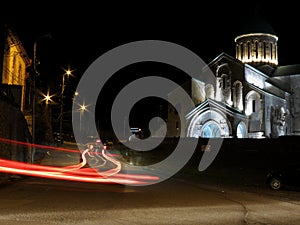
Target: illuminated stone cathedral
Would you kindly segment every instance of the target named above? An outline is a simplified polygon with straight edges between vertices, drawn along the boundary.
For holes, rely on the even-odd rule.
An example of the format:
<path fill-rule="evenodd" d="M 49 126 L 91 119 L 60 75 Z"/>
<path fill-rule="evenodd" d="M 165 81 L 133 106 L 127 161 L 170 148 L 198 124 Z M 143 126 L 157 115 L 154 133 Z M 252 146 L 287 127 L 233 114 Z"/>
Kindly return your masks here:
<path fill-rule="evenodd" d="M 184 113 L 186 120 L 182 123 L 180 123 L 177 110 L 169 106 L 167 124 L 169 137 L 176 137 L 182 135 L 182 130 L 187 137 L 220 138 L 275 138 L 281 136 L 296 135 L 300 135 L 300 65 L 290 65 L 284 66 L 278 65 L 278 37 L 269 25 L 260 21 L 255 21 L 255 26 L 249 26 L 235 37 L 235 48 L 236 53 L 234 57 L 225 53 L 221 53 L 212 61 L 206 65 L 202 72 L 203 75 L 213 72 L 215 76 L 215 83 L 206 83 L 200 80 L 193 79 L 183 86 L 191 96 L 195 105 L 193 110 Z"/>

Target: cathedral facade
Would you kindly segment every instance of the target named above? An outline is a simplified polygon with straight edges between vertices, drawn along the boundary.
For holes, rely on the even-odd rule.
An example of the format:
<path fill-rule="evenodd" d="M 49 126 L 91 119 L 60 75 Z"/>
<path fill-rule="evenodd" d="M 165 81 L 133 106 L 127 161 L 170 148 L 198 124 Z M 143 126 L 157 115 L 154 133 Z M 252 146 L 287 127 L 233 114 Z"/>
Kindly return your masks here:
<path fill-rule="evenodd" d="M 300 65 L 292 65 L 282 66 L 278 65 L 278 36 L 270 29 L 253 29 L 248 32 L 242 33 L 235 37 L 236 53 L 235 57 L 224 53 L 220 54 L 203 68 L 202 75 L 204 76 L 209 73 L 213 72 L 215 81 L 214 83 L 206 83 L 200 79 L 191 79 L 184 87 L 194 101 L 195 108 L 189 111 L 178 112 L 173 108 L 169 106 L 167 123 L 168 129 L 167 133 L 169 137 L 181 136 L 183 132 L 187 137 L 220 138 L 274 138 L 287 135 L 300 135 Z M 177 113 L 184 113 L 186 121 L 180 121 Z"/>

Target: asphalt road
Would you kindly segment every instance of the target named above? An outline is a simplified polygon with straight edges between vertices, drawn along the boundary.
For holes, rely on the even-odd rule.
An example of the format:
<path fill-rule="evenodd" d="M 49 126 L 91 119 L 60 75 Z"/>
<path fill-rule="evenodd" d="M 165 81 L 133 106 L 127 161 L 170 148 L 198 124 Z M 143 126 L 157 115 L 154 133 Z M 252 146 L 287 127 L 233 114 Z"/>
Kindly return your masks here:
<path fill-rule="evenodd" d="M 32 177 L 28 176 L 13 180 L 5 185 L 0 186 L 0 225 L 119 225 L 300 225 L 300 191 L 284 190 L 274 191 L 260 183 L 260 179 L 254 179 L 257 183 L 253 183 L 251 179 L 241 179 L 240 174 L 245 174 L 217 164 L 205 173 L 191 173 L 187 170 L 179 173 L 167 180 L 156 184 L 145 186 L 129 186 L 118 184 L 103 184 L 87 183 Z M 80 162 L 79 154 L 70 152 L 50 151 L 40 160 L 40 164 L 48 166 L 67 166 L 76 164 Z M 252 177 L 257 176 L 253 173 Z"/>
<path fill-rule="evenodd" d="M 259 225 L 300 225 L 300 192 L 294 191 L 274 191 L 260 187 L 248 187 L 236 185 L 227 185 L 203 181 L 197 177 L 177 174 L 176 176 L 158 184 L 136 187 L 117 184 L 95 184 L 66 181 L 29 177 L 17 180 L 0 188 L 0 225 L 49 225 L 53 224 L 70 225 L 147 225 L 236 225 L 250 224 Z"/>

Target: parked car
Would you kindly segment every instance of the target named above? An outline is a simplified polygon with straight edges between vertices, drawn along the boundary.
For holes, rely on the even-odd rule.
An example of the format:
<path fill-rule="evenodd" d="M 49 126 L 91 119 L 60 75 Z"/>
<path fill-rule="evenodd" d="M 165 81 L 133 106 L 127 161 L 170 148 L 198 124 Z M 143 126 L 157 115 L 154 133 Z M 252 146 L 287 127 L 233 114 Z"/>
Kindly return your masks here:
<path fill-rule="evenodd" d="M 281 169 L 270 171 L 267 176 L 267 183 L 271 189 L 276 190 L 278 190 L 284 188 L 300 188 L 300 164 L 292 164 L 294 165 L 289 165 Z"/>

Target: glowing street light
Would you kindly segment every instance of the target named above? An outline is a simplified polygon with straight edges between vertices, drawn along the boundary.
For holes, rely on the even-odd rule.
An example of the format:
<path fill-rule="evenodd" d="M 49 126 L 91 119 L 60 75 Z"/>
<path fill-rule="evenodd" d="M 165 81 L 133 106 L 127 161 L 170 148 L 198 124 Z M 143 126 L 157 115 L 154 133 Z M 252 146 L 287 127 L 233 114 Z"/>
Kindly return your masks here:
<path fill-rule="evenodd" d="M 61 92 L 62 98 L 64 93 L 65 87 L 65 77 L 66 75 L 68 79 L 70 76 L 73 76 L 72 72 L 74 72 L 69 69 L 67 70 L 65 70 L 65 72 L 62 77 L 62 88 Z"/>
<path fill-rule="evenodd" d="M 92 120 L 90 112 L 91 107 L 93 107 L 93 104 L 89 103 L 86 103 L 86 101 L 84 97 L 79 93 L 78 92 L 74 92 L 73 105 L 76 105 L 75 109 L 74 107 L 74 112 L 76 112 L 76 117 L 74 113 L 73 115 L 78 119 L 75 120 L 79 120 L 78 127 L 76 127 L 80 132 L 80 140 L 81 142 L 85 142 L 86 141 L 86 137 L 93 135 L 93 136 L 96 134 L 90 133 L 94 131 L 91 128 L 91 124 L 95 122 L 95 121 Z M 74 116 L 73 119 L 74 121 Z"/>
<path fill-rule="evenodd" d="M 43 99 L 41 99 L 41 102 L 45 102 L 46 104 L 47 105 L 54 102 L 52 98 L 52 97 L 56 95 L 52 94 L 54 95 L 50 95 L 50 91 L 48 89 L 47 94 L 42 94 L 44 93 L 40 94 L 43 96 Z"/>
<path fill-rule="evenodd" d="M 48 94 L 47 96 L 46 94 L 45 99 L 47 105 L 50 100 L 51 102 L 51 98 Z"/>
<path fill-rule="evenodd" d="M 86 111 L 87 111 L 87 105 L 83 104 L 84 105 L 80 105 L 80 109 L 79 110 L 83 112 Z"/>
<path fill-rule="evenodd" d="M 88 105 L 86 105 L 83 101 L 83 104 L 81 105 L 79 104 L 80 118 L 80 130 L 81 132 L 82 122 L 82 114 L 87 111 L 88 111 Z"/>
<path fill-rule="evenodd" d="M 65 83 L 65 79 L 66 79 L 65 77 L 69 78 L 69 76 L 73 76 L 72 72 L 73 72 L 72 70 L 68 69 L 69 70 L 65 70 L 65 72 L 62 77 L 61 96 L 60 109 L 61 107 L 60 116 L 60 132 L 59 130 L 60 137 L 62 137 L 62 133 L 63 121 L 63 115 L 64 105 L 63 101 L 64 99 Z"/>
<path fill-rule="evenodd" d="M 50 95 L 50 90 L 48 89 L 46 94 L 45 94 L 41 92 L 40 93 L 40 94 L 43 98 L 40 99 L 39 103 L 43 103 L 44 101 L 45 105 L 45 112 L 44 110 L 45 119 L 46 119 L 48 123 L 49 121 L 50 126 L 52 126 L 52 106 L 50 105 L 55 104 L 54 100 L 52 98 L 57 94 Z"/>

